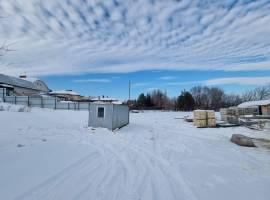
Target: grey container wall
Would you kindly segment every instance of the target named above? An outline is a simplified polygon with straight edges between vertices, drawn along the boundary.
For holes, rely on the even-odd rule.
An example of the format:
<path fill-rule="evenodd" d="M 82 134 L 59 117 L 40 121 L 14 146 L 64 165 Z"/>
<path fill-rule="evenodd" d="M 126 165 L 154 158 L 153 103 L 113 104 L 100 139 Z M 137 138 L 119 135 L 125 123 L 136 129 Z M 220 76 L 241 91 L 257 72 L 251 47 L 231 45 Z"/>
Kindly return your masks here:
<path fill-rule="evenodd" d="M 128 124 L 129 122 L 129 109 L 128 107 L 123 105 L 107 104 L 90 104 L 89 115 L 89 126 L 92 127 L 101 127 L 106 128 L 110 130 L 114 130 L 118 128 L 120 128 Z M 98 117 L 98 108 L 104 108 L 104 117 Z"/>

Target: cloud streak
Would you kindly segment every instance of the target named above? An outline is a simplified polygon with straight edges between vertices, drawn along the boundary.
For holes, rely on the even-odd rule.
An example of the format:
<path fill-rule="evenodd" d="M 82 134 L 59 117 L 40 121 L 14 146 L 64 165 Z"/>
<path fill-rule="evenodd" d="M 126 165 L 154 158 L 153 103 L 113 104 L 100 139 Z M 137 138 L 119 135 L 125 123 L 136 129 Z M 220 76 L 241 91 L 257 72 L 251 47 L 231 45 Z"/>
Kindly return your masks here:
<path fill-rule="evenodd" d="M 208 80 L 203 83 L 206 85 L 212 86 L 217 85 L 224 85 L 231 84 L 242 85 L 259 86 L 266 85 L 270 85 L 270 77 L 232 77 L 228 78 L 220 78 Z"/>
<path fill-rule="evenodd" d="M 30 75 L 37 76 L 42 75 L 96 73 L 125 73 L 146 70 L 216 70 L 241 71 L 252 70 L 270 70 L 270 12 L 270 2 L 266 0 L 251 1 L 237 0 L 226 1 L 198 0 L 185 0 L 181 1 L 171 0 L 166 1 L 160 0 L 139 0 L 135 1 L 127 0 L 94 0 L 49 0 L 45 1 L 25 0 L 11 0 L 9 1 L 0 1 L 0 13 L 4 13 L 5 18 L 0 19 L 0 43 L 4 41 L 16 42 L 16 51 L 9 54 L 5 57 L 5 62 L 14 64 L 8 67 L 1 65 L 0 69 L 2 73 L 15 74 L 26 72 Z"/>
<path fill-rule="evenodd" d="M 97 83 L 109 83 L 112 81 L 109 79 L 80 79 L 78 80 L 74 80 L 75 83 L 90 83 L 88 82 Z"/>
<path fill-rule="evenodd" d="M 163 80 L 167 81 L 168 80 L 172 80 L 177 79 L 177 77 L 171 76 L 163 76 L 159 78 L 159 80 Z"/>

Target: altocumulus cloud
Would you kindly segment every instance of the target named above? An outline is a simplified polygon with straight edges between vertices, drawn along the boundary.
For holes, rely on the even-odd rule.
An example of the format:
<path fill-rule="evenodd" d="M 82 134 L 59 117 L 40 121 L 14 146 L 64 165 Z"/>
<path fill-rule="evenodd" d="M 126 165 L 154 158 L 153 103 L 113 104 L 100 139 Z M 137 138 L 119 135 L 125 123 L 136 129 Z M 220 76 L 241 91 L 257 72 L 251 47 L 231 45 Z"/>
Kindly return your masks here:
<path fill-rule="evenodd" d="M 80 0 L 48 0 L 44 1 L 28 0 L 8 0 L 0 2 L 0 13 L 5 17 L 0 19 L 0 42 L 6 41 L 15 42 L 17 51 L 8 54 L 3 62 L 15 63 L 9 66 L 1 65 L 0 69 L 1 73 L 14 74 L 26 72 L 30 75 L 41 75 L 68 74 L 118 72 L 122 73 L 146 70 L 160 70 L 164 69 L 181 70 L 254 70 L 270 70 L 270 4 L 268 0 L 247 1 L 243 0 L 216 1 L 212 0 L 184 0 L 180 1 L 172 0 Z"/>

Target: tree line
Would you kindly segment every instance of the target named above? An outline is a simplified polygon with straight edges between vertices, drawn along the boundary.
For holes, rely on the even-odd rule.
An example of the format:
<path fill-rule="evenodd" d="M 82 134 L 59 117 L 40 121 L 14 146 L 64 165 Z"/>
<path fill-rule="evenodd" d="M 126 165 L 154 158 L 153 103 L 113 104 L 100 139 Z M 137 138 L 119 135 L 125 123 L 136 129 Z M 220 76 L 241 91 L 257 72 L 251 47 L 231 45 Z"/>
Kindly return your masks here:
<path fill-rule="evenodd" d="M 146 94 L 142 93 L 138 96 L 138 98 L 129 102 L 131 109 L 140 109 L 163 110 L 191 111 L 195 109 L 207 109 L 218 110 L 224 107 L 236 106 L 243 102 L 248 101 L 253 101 L 257 100 L 270 99 L 270 85 L 268 86 L 263 86 L 247 91 L 242 94 L 229 94 L 225 93 L 225 91 L 218 87 L 198 86 L 193 87 L 189 91 L 183 90 L 178 97 L 174 97 L 172 98 L 168 97 L 167 93 L 160 90 L 155 90 Z"/>

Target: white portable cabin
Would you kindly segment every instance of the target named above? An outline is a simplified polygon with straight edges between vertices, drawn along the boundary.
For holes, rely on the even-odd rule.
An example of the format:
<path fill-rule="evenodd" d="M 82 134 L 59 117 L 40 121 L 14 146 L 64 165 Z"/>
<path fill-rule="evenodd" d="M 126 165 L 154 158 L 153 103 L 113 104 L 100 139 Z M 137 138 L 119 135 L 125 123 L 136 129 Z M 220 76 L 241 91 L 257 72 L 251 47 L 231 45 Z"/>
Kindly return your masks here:
<path fill-rule="evenodd" d="M 89 127 L 101 127 L 106 128 L 110 130 L 114 130 L 118 128 L 120 128 L 129 124 L 129 107 L 125 105 L 120 105 L 108 103 L 101 104 L 91 103 L 89 109 Z"/>

